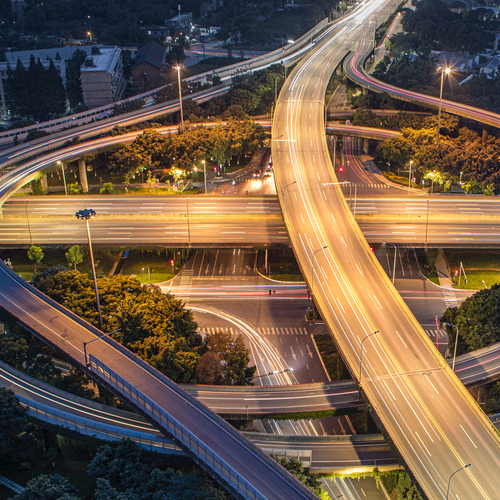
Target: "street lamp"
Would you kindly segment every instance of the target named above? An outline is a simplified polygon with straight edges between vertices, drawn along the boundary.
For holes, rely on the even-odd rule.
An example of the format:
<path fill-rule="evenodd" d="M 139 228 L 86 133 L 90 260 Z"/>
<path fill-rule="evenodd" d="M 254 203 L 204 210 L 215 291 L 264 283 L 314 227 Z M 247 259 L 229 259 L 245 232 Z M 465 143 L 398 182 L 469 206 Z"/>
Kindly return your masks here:
<path fill-rule="evenodd" d="M 456 340 L 454 350 L 454 354 L 452 368 L 453 372 L 455 369 L 455 364 L 457 349 L 458 339 L 459 331 L 458 327 L 454 324 L 450 323 L 445 323 L 445 325 L 450 326 L 454 326 L 452 327 L 456 328 Z"/>
<path fill-rule="evenodd" d="M 181 69 L 180 65 L 178 65 L 174 68 L 177 69 L 178 75 L 179 98 L 180 107 L 181 121 L 181 128 L 183 134 L 184 132 L 184 125 L 183 114 L 182 95 L 181 87 L 180 70 Z"/>
<path fill-rule="evenodd" d="M 450 477 L 448 483 L 448 487 L 447 491 L 446 500 L 448 500 L 450 489 L 450 485 L 452 477 L 456 474 L 462 470 L 471 466 L 471 464 L 469 463 L 460 468 L 450 475 Z"/>
<path fill-rule="evenodd" d="M 60 164 L 61 166 L 62 173 L 64 186 L 65 195 L 68 195 L 67 190 L 66 180 L 65 178 L 64 165 L 61 161 L 57 161 L 57 164 Z"/>
<path fill-rule="evenodd" d="M 409 180 L 408 187 L 411 188 L 411 176 L 412 172 L 413 160 L 410 160 L 409 178 Z"/>
<path fill-rule="evenodd" d="M 30 244 L 33 245 L 32 235 L 30 225 L 28 213 L 28 204 L 29 200 L 27 197 L 25 207 L 25 211 L 26 215 L 28 228 L 30 240 Z"/>
<path fill-rule="evenodd" d="M 141 271 L 142 271 L 141 280 L 142 285 L 144 282 L 144 266 Z"/>
<path fill-rule="evenodd" d="M 313 295 L 314 291 L 314 266 L 316 257 L 316 253 L 329 247 L 326 245 L 322 247 L 313 252 L 312 271 L 312 278 L 311 291 L 311 295 Z M 309 295 L 309 309 L 310 307 L 310 300 L 311 300 Z"/>
<path fill-rule="evenodd" d="M 99 322 L 101 331 L 103 328 L 101 311 L 99 298 L 98 289 L 96 278 L 94 261 L 91 242 L 91 239 L 88 220 L 95 217 L 96 213 L 93 209 L 85 209 L 79 211 L 75 214 L 77 219 L 81 220 L 85 220 L 86 224 L 90 255 L 92 271 L 96 298 L 97 309 L 99 317 Z"/>
<path fill-rule="evenodd" d="M 376 331 L 372 333 L 365 336 L 361 342 L 360 364 L 359 375 L 359 381 L 360 395 L 361 397 L 361 392 L 362 386 L 361 381 L 362 383 L 362 369 L 363 349 L 363 345 L 365 340 L 366 340 L 373 335 L 374 335 L 380 332 Z"/>
<path fill-rule="evenodd" d="M 287 192 L 286 190 L 289 186 L 297 183 L 296 179 L 295 181 L 291 182 L 285 186 L 284 191 L 284 214 L 286 217 L 287 205 Z"/>
<path fill-rule="evenodd" d="M 436 145 L 439 146 L 440 126 L 441 117 L 442 97 L 443 88 L 444 74 L 450 75 L 449 74 L 451 73 L 451 69 L 449 67 L 445 68 L 441 67 L 437 69 L 442 72 L 441 73 L 440 92 L 439 109 L 438 116 L 437 139 Z"/>
<path fill-rule="evenodd" d="M 293 372 L 294 370 L 293 366 L 292 368 L 288 368 L 278 371 L 272 371 L 265 374 L 251 377 L 245 378 L 245 380 L 251 380 L 268 376 L 275 375 L 287 372 Z"/>
<path fill-rule="evenodd" d="M 206 168 L 206 162 L 203 158 L 202 160 L 204 171 L 204 180 L 205 194 L 209 194 L 207 192 L 207 185 Z"/>
<path fill-rule="evenodd" d="M 396 265 L 397 249 L 396 245 L 389 242 L 383 242 L 384 244 L 393 246 L 395 250 L 394 259 L 393 269 L 392 278 L 392 282 L 394 285 L 395 275 Z"/>
<path fill-rule="evenodd" d="M 187 198 L 186 212 L 187 220 L 188 238 L 188 244 L 190 244 L 190 233 L 189 216 L 189 198 Z"/>
<path fill-rule="evenodd" d="M 87 355 L 86 346 L 91 343 L 98 340 L 111 335 L 118 332 L 119 331 L 121 331 L 121 328 L 109 333 L 107 333 L 96 338 L 90 341 L 84 342 L 83 342 L 85 361 L 85 365 L 88 366 Z"/>

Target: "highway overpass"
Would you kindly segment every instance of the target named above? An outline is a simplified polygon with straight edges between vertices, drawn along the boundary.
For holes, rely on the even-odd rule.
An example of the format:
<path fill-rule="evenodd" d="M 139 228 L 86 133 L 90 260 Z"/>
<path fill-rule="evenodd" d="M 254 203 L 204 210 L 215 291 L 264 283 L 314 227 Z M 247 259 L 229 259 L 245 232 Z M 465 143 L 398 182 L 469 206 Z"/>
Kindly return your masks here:
<path fill-rule="evenodd" d="M 345 201 L 330 160 L 324 136 L 324 96 L 331 73 L 346 51 L 372 44 L 375 29 L 386 16 L 385 8 L 392 4 L 377 1 L 363 4 L 359 11 L 359 20 L 320 45 L 300 62 L 284 84 L 274 116 L 272 149 L 277 190 L 289 235 L 300 267 L 325 322 L 384 429 L 425 496 L 430 499 L 445 498 L 450 474 L 469 463 L 473 465 L 454 478 L 451 492 L 452 498 L 494 499 L 498 497 L 498 487 L 494 479 L 500 472 L 500 443 L 495 429 L 432 344 L 399 295 L 371 251 Z"/>

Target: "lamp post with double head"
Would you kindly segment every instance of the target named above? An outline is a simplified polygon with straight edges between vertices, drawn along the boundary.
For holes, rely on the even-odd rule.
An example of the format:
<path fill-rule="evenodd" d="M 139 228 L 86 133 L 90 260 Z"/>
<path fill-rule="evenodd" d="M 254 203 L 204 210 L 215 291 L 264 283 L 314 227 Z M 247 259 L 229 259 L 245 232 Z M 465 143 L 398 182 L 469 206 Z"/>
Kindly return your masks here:
<path fill-rule="evenodd" d="M 89 219 L 95 217 L 96 213 L 93 209 L 85 209 L 79 211 L 75 214 L 78 220 L 85 220 L 87 232 L 91 264 L 93 278 L 96 297 L 97 310 L 98 312 L 100 329 L 103 329 L 102 319 L 98 289 L 96 278 L 95 268 L 93 255 L 89 225 Z"/>
<path fill-rule="evenodd" d="M 206 168 L 206 162 L 204 159 L 202 160 L 204 171 L 204 182 L 205 194 L 207 194 L 207 185 Z"/>
<path fill-rule="evenodd" d="M 444 79 L 444 74 L 450 75 L 449 74 L 451 73 L 451 69 L 448 67 L 441 67 L 437 69 L 441 72 L 440 93 L 439 107 L 438 116 L 437 137 L 436 145 L 439 146 L 440 128 L 441 115 L 442 103 L 443 83 Z"/>

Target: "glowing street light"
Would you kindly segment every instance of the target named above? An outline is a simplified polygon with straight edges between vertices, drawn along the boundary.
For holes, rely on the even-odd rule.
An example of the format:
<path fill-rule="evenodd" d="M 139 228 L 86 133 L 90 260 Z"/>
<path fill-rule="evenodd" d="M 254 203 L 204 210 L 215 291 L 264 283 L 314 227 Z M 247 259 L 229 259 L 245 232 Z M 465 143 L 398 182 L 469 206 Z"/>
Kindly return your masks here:
<path fill-rule="evenodd" d="M 184 132 L 184 126 L 183 113 L 182 96 L 181 85 L 180 72 L 181 68 L 179 64 L 174 68 L 177 70 L 178 74 L 178 78 L 179 96 L 180 109 L 181 119 L 181 128 L 183 134 Z"/>
<path fill-rule="evenodd" d="M 102 330 L 103 328 L 101 311 L 99 298 L 98 289 L 96 278 L 94 261 L 92 249 L 90 232 L 88 219 L 95 217 L 96 213 L 93 209 L 85 209 L 79 211 L 75 214 L 77 219 L 81 220 L 85 220 L 86 224 L 90 255 L 93 278 L 96 297 L 97 310 L 98 312 L 100 329 Z"/>
<path fill-rule="evenodd" d="M 439 146 L 440 126 L 441 117 L 442 99 L 442 98 L 444 75 L 445 74 L 449 75 L 451 72 L 451 68 L 447 67 L 445 68 L 441 67 L 437 69 L 442 72 L 441 73 L 440 94 L 439 106 L 438 119 L 437 136 L 437 140 L 436 145 Z"/>
<path fill-rule="evenodd" d="M 66 181 L 65 176 L 64 165 L 61 161 L 57 161 L 57 164 L 60 164 L 62 172 L 64 187 L 65 195 L 68 195 Z"/>

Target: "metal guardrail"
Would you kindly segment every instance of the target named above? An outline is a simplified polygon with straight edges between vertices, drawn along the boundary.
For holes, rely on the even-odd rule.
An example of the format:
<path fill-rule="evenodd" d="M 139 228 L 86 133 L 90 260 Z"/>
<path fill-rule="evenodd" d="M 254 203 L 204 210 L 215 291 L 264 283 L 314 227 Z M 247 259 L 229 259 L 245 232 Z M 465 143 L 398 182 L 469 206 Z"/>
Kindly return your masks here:
<path fill-rule="evenodd" d="M 55 425 L 61 426 L 81 434 L 108 441 L 118 441 L 122 439 L 129 439 L 146 450 L 169 454 L 184 454 L 182 449 L 174 444 L 167 438 L 161 436 L 129 429 L 125 429 L 83 418 L 51 407 L 16 394 L 16 397 L 25 409 L 28 415 L 42 421 Z"/>
<path fill-rule="evenodd" d="M 103 380 L 111 387 L 115 389 L 153 419 L 184 447 L 195 456 L 219 478 L 245 499 L 252 500 L 266 500 L 266 498 L 234 469 L 186 428 L 144 394 L 107 366 L 92 355 L 89 355 L 90 363 L 88 367 L 90 371 Z"/>
<path fill-rule="evenodd" d="M 0 485 L 2 485 L 8 488 L 18 494 L 19 494 L 25 491 L 25 488 L 6 477 L 1 475 L 0 476 Z"/>

